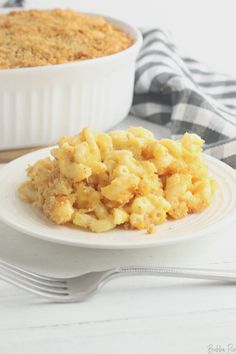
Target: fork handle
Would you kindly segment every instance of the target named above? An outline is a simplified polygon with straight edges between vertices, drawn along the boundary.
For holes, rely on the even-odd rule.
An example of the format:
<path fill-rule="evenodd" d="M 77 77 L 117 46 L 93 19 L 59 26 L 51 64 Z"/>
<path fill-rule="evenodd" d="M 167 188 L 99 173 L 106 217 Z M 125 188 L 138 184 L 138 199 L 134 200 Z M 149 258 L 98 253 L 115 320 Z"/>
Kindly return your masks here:
<path fill-rule="evenodd" d="M 213 280 L 217 281 L 232 282 L 236 282 L 236 271 L 232 271 L 212 269 L 208 269 L 180 267 L 151 266 L 127 266 L 121 267 L 115 269 L 113 274 L 118 276 L 125 275 L 129 276 L 132 275 L 146 275 L 166 277 L 184 278 L 195 279 Z"/>

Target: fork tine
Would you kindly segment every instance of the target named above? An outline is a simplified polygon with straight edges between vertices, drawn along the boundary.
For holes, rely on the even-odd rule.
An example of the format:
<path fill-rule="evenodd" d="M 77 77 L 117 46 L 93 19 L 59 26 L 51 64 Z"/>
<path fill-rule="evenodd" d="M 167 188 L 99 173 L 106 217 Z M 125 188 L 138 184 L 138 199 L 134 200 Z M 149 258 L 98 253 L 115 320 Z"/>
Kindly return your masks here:
<path fill-rule="evenodd" d="M 11 270 L 23 276 L 24 275 L 25 277 L 30 276 L 32 280 L 33 277 L 35 280 L 39 280 L 47 282 L 47 281 L 57 283 L 60 285 L 60 283 L 63 284 L 67 283 L 66 282 L 66 278 L 59 278 L 46 276 L 33 272 L 29 271 L 17 266 L 4 261 L 0 260 L 0 266 L 5 267 L 3 268 Z"/>
<path fill-rule="evenodd" d="M 20 282 L 2 274 L 0 274 L 0 278 L 8 283 L 18 287 L 24 290 L 41 296 L 55 301 L 56 302 L 69 302 L 70 300 L 69 293 L 55 293 L 41 289 L 37 289 L 27 284 L 27 285 Z"/>
<path fill-rule="evenodd" d="M 60 282 L 55 282 L 51 281 L 38 278 L 33 276 L 33 275 L 19 271 L 15 268 L 11 268 L 5 265 L 2 265 L 0 262 L 0 269 L 4 271 L 4 272 L 8 272 L 13 275 L 13 276 L 18 277 L 23 281 L 31 281 L 33 284 L 38 285 L 54 287 L 56 289 L 64 289 L 66 286 L 66 281 Z"/>
<path fill-rule="evenodd" d="M 0 278 L 15 284 L 17 283 L 19 287 L 22 287 L 26 289 L 26 288 L 33 291 L 39 291 L 47 294 L 62 295 L 68 295 L 68 289 L 67 287 L 63 287 L 59 288 L 60 287 L 54 287 L 53 285 L 40 283 L 35 283 L 33 280 L 29 279 L 23 278 L 20 276 L 15 274 L 8 270 L 1 273 L 0 274 Z"/>

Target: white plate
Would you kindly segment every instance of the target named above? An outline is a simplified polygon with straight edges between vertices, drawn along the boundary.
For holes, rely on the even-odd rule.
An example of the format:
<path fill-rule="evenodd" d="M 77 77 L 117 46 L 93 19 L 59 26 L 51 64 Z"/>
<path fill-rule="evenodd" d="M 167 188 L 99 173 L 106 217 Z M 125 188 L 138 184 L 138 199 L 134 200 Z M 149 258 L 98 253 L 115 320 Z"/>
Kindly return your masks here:
<path fill-rule="evenodd" d="M 100 234 L 96 234 L 77 229 L 64 226 L 58 226 L 49 221 L 38 209 L 24 203 L 19 199 L 16 192 L 19 184 L 26 179 L 25 168 L 39 159 L 48 156 L 50 149 L 48 148 L 28 154 L 10 163 L 0 170 L 0 219 L 15 229 L 32 236 L 58 243 L 83 247 L 115 249 L 142 248 L 167 244 L 171 244 L 182 241 L 209 234 L 229 222 L 232 218 L 236 216 L 236 195 L 235 191 L 236 181 L 236 174 L 234 170 L 225 164 L 211 157 L 206 156 L 212 174 L 216 179 L 219 185 L 219 189 L 216 193 L 212 205 L 202 213 L 187 216 L 186 218 L 176 221 L 169 221 L 157 227 L 154 234 L 149 235 L 144 231 L 134 231 L 114 230 Z"/>

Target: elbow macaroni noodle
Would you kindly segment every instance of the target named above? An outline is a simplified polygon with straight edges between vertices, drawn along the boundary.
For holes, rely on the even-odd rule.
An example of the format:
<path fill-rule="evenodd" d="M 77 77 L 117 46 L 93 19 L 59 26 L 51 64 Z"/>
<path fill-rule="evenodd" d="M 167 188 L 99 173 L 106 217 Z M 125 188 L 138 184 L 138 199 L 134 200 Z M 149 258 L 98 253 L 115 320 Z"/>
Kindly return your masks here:
<path fill-rule="evenodd" d="M 81 133 L 73 137 L 62 136 L 57 147 L 51 151 L 52 158 L 46 158 L 37 162 L 27 169 L 29 179 L 20 186 L 18 192 L 22 200 L 42 209 L 43 213 L 56 224 L 72 223 L 76 226 L 96 232 L 102 232 L 113 229 L 120 225 L 125 229 L 145 229 L 150 233 L 154 231 L 156 225 L 163 223 L 167 218 L 180 219 L 190 213 L 200 212 L 209 206 L 217 186 L 215 181 L 209 174 L 202 150 L 203 141 L 198 135 L 185 133 L 179 141 L 167 139 L 156 140 L 151 132 L 141 127 L 132 127 L 125 131 L 114 131 L 106 134 L 92 131 L 88 128 L 83 129 Z"/>

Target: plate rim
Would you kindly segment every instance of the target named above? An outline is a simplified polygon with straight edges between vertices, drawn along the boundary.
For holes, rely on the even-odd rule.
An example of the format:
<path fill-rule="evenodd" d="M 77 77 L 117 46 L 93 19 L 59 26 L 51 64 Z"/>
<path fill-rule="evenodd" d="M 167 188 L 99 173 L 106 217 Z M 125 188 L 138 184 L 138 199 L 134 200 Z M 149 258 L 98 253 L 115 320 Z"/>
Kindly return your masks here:
<path fill-rule="evenodd" d="M 15 230 L 32 237 L 46 241 L 64 245 L 84 248 L 103 249 L 121 249 L 136 249 L 167 246 L 189 241 L 198 238 L 203 237 L 207 234 L 220 229 L 224 226 L 232 221 L 236 215 L 236 209 L 232 211 L 222 220 L 212 225 L 210 225 L 204 230 L 200 230 L 193 232 L 188 236 L 179 236 L 174 239 L 151 240 L 149 235 L 148 238 L 148 242 L 141 240 L 137 240 L 133 243 L 124 243 L 115 241 L 112 243 L 98 242 L 96 243 L 83 240 L 78 238 L 78 242 L 68 239 L 53 238 L 42 233 L 32 230 L 30 230 L 26 227 L 19 225 L 16 221 L 12 220 L 6 215 L 1 214 L 3 209 L 0 203 L 0 221 L 4 223 Z M 39 154 L 49 151 L 54 147 L 47 147 L 24 155 L 12 161 L 0 169 L 0 181 L 11 167 L 19 164 L 23 161 L 38 155 Z M 232 167 L 210 155 L 204 154 L 208 163 L 212 163 L 221 167 L 229 171 L 236 181 L 236 171 Z"/>

